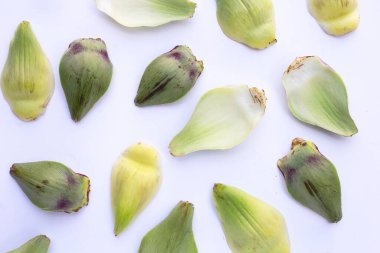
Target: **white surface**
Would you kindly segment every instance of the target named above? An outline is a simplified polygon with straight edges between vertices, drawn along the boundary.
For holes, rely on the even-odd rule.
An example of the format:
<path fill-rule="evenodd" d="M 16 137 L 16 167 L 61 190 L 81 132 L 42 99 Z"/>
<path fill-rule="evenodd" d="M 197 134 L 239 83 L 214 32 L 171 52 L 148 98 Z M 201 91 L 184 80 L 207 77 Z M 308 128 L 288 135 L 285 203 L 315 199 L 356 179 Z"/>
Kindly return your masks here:
<path fill-rule="evenodd" d="M 194 231 L 199 252 L 230 253 L 212 203 L 211 194 L 213 183 L 220 182 L 238 187 L 278 208 L 286 217 L 293 253 L 328 253 L 377 252 L 380 207 L 379 194 L 380 160 L 379 109 L 379 45 L 380 2 L 372 0 L 361 1 L 361 22 L 357 31 L 340 39 L 326 35 L 308 13 L 305 0 L 275 0 L 278 43 L 263 51 L 252 50 L 225 37 L 216 22 L 216 1 L 199 1 L 193 20 L 175 23 L 153 29 L 125 29 L 97 10 L 93 0 L 33 0 L 2 1 L 0 11 L 0 67 L 5 62 L 9 43 L 19 22 L 28 19 L 54 68 L 56 79 L 56 90 L 46 114 L 33 123 L 23 123 L 13 115 L 4 99 L 0 97 L 0 252 L 11 250 L 38 234 L 46 234 L 52 239 L 50 253 L 109 252 L 136 252 L 144 234 L 162 220 L 179 200 L 188 200 L 195 204 Z M 230 84 L 249 84 L 265 89 L 268 99 L 266 115 L 246 141 L 235 149 L 223 152 L 200 152 L 181 158 L 172 158 L 166 149 L 172 137 L 184 126 L 201 95 L 211 88 Z M 296 56 L 318 55 L 342 76 L 347 86 L 351 113 L 359 128 L 359 133 L 351 138 L 339 137 L 301 123 L 290 114 L 280 80 L 283 72 Z M 323 154 L 332 160 L 338 170 L 342 184 L 343 220 L 337 224 L 329 224 L 321 217 L 298 204 L 287 193 L 283 178 L 276 166 L 277 159 L 287 154 L 293 137 L 302 137 L 315 142 Z M 112 166 L 121 152 L 130 145 L 140 141 L 154 145 L 161 154 L 163 182 L 158 195 L 130 227 L 116 239 L 113 235 L 113 222 L 110 205 L 110 175 Z M 59 60 L 71 41 L 82 37 L 101 37 L 106 41 L 114 69 L 113 79 L 107 94 L 78 125 L 71 121 L 58 75 Z M 33 206 L 8 173 L 12 163 L 53 159 L 89 176 L 92 184 L 89 206 L 72 215 L 44 212 Z M 174 104 L 140 109 L 134 106 L 133 101 L 142 73 L 150 61 L 179 44 L 191 46 L 195 55 L 204 61 L 205 69 L 194 89 L 182 100 Z"/>

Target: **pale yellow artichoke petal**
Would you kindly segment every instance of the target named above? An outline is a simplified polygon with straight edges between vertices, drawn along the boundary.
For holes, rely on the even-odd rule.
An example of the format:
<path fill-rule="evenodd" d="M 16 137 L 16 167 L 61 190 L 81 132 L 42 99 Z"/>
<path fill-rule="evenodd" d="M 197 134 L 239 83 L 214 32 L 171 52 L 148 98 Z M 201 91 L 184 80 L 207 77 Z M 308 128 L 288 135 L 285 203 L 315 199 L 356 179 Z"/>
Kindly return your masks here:
<path fill-rule="evenodd" d="M 338 36 L 346 34 L 356 29 L 359 23 L 360 17 L 358 5 L 358 0 L 308 0 L 308 5 L 309 11 L 319 24 L 324 31 L 328 34 Z"/>
<path fill-rule="evenodd" d="M 111 189 L 112 205 L 114 216 L 114 231 L 115 235 L 119 235 L 142 210 L 147 206 L 158 190 L 160 183 L 160 175 L 158 153 L 153 147 L 140 143 L 133 145 L 124 152 L 113 167 L 111 181 Z"/>

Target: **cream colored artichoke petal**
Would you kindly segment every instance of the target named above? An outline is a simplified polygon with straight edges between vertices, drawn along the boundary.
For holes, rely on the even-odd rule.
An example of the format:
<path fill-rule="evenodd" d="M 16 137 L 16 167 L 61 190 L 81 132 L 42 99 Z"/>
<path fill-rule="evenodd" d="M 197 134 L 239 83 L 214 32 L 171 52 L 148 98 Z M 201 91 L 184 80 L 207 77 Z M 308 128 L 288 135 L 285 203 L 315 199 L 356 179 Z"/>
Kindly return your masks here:
<path fill-rule="evenodd" d="M 337 134 L 344 136 L 351 136 L 359 131 L 350 115 L 348 107 L 348 100 L 345 86 L 340 76 L 330 67 L 319 58 L 315 56 L 298 57 L 289 67 L 287 71 L 283 74 L 282 82 L 287 94 L 289 108 L 294 116 L 301 121 L 313 125 L 320 127 Z"/>
<path fill-rule="evenodd" d="M 153 27 L 165 24 L 174 21 L 182 20 L 190 18 L 194 15 L 196 4 L 188 0 L 96 0 L 97 8 L 108 15 L 121 24 L 128 27 L 140 27 L 144 26 Z"/>
<path fill-rule="evenodd" d="M 245 84 L 240 86 L 234 86 L 222 87 L 211 90 L 204 95 L 200 100 L 188 123 L 181 132 L 176 135 L 170 144 L 170 153 L 175 156 L 180 156 L 201 150 L 221 150 L 231 148 L 241 143 L 250 133 L 265 113 L 266 101 L 264 92 L 256 88 L 250 88 Z"/>
<path fill-rule="evenodd" d="M 133 145 L 124 152 L 113 167 L 111 179 L 111 185 L 112 205 L 114 216 L 114 231 L 115 235 L 119 235 L 137 216 L 149 203 L 157 192 L 160 184 L 160 175 L 158 153 L 154 148 L 145 144 L 139 143 L 134 145 Z"/>
<path fill-rule="evenodd" d="M 310 13 L 316 20 L 324 31 L 329 34 L 337 36 L 343 35 L 348 33 L 356 29 L 359 23 L 360 19 L 358 4 L 358 0 L 308 0 L 308 8 Z"/>

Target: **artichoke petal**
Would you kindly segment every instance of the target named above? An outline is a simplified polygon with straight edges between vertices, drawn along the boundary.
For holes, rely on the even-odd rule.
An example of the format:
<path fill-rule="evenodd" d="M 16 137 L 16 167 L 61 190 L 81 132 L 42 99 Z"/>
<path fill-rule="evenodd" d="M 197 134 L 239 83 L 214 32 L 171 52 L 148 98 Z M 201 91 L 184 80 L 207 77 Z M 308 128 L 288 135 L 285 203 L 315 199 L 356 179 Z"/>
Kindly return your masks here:
<path fill-rule="evenodd" d="M 177 134 L 171 142 L 169 147 L 170 151 L 173 156 L 182 156 L 200 150 L 222 150 L 229 149 L 236 146 L 245 140 L 253 129 L 257 124 L 265 113 L 266 99 L 264 92 L 256 88 L 250 88 L 245 84 L 240 86 L 232 86 L 216 88 L 207 92 L 200 100 L 190 119 L 181 132 Z"/>
<path fill-rule="evenodd" d="M 10 173 L 33 204 L 42 209 L 47 211 L 64 212 L 69 213 L 76 212 L 89 203 L 90 182 L 87 176 L 73 172 L 71 169 L 60 163 L 49 161 L 41 161 L 43 162 L 19 163 L 13 164 L 11 168 Z"/>
<path fill-rule="evenodd" d="M 194 15 L 196 4 L 188 0 L 96 0 L 97 8 L 111 17 L 120 24 L 129 27 L 141 27 L 145 26 L 152 27 L 159 26 L 174 21 L 189 19 Z"/>
<path fill-rule="evenodd" d="M 185 46 L 177 46 L 171 51 L 160 56 L 150 63 L 146 69 L 141 80 L 135 100 L 135 104 L 138 106 L 145 106 L 169 103 L 176 101 L 186 95 L 195 84 L 198 78 L 201 74 L 203 70 L 203 61 L 198 61 L 189 48 Z"/>
<path fill-rule="evenodd" d="M 263 49 L 276 42 L 275 31 L 275 24 L 274 9 L 272 0 L 217 0 L 217 16 L 220 27 L 227 36 L 236 41 L 244 44 L 250 47 L 258 49 Z"/>
<path fill-rule="evenodd" d="M 289 193 L 300 203 L 316 212 L 331 222 L 337 222 L 341 220 L 342 216 L 340 181 L 335 166 L 325 157 L 321 154 L 314 143 L 297 138 L 293 140 L 291 150 L 289 154 L 277 162 L 278 166 L 284 176 Z"/>
<path fill-rule="evenodd" d="M 346 88 L 340 76 L 330 67 L 319 58 L 315 56 L 298 57 L 289 67 L 282 77 L 282 83 L 286 91 L 290 110 L 297 119 L 306 123 L 317 126 L 342 136 L 351 136 L 359 132 L 349 112 Z"/>
<path fill-rule="evenodd" d="M 71 115 L 72 119 L 77 122 L 81 120 L 91 109 L 100 98 L 105 94 L 109 87 L 112 77 L 113 66 L 109 58 L 106 45 L 101 39 L 80 39 L 71 43 L 61 59 L 59 68 L 61 84 L 64 91 Z"/>
<path fill-rule="evenodd" d="M 290 253 L 290 247 L 286 225 L 281 213 L 269 205 L 258 199 L 253 197 L 237 188 L 220 184 L 215 184 L 213 191 L 213 195 L 214 203 L 226 237 L 230 249 L 235 253 Z"/>
<path fill-rule="evenodd" d="M 357 28 L 360 19 L 358 5 L 358 0 L 308 0 L 308 7 L 309 11 L 319 24 L 322 29 L 327 33 L 331 35 L 338 36 L 344 35 L 353 31 Z"/>
<path fill-rule="evenodd" d="M 47 237 L 43 235 L 39 235 L 32 239 L 27 242 L 18 248 L 14 250 L 7 252 L 8 253 L 47 253 L 50 245 L 50 239 Z"/>
<path fill-rule="evenodd" d="M 54 92 L 55 87 L 53 70 L 49 62 L 32 30 L 31 26 L 29 22 L 24 21 L 18 26 L 13 39 L 10 44 L 8 57 L 3 70 L 0 82 L 3 95 L 10 106 L 14 114 L 20 119 L 26 121 L 30 121 L 34 120 L 44 113 L 49 102 Z"/>
<path fill-rule="evenodd" d="M 137 216 L 148 204 L 157 192 L 160 184 L 160 175 L 158 157 L 157 151 L 153 148 L 144 144 L 140 143 L 133 145 L 122 154 L 114 166 L 112 172 L 111 183 L 112 207 L 114 215 L 114 232 L 117 237 Z"/>
<path fill-rule="evenodd" d="M 192 229 L 192 224 L 194 209 L 193 205 L 190 203 L 181 201 L 163 221 L 145 235 L 142 241 L 139 249 L 139 253 L 179 253 L 177 252 L 186 253 L 198 253 Z"/>

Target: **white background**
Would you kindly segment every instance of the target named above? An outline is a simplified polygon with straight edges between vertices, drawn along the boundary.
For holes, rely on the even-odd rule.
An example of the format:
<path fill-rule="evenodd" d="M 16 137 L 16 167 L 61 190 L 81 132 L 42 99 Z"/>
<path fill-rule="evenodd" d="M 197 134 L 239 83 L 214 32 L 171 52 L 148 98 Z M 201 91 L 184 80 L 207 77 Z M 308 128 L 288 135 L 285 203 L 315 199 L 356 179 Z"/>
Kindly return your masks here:
<path fill-rule="evenodd" d="M 379 120 L 380 112 L 379 63 L 380 51 L 379 47 L 380 1 L 361 0 L 361 20 L 358 30 L 340 39 L 326 35 L 309 14 L 304 0 L 274 0 L 276 15 L 278 43 L 262 51 L 253 50 L 229 39 L 221 31 L 216 20 L 216 1 L 199 1 L 194 19 L 151 29 L 129 29 L 121 26 L 96 9 L 94 0 L 16 0 L 8 1 L 2 0 L 0 11 L 0 67 L 5 62 L 10 41 L 19 22 L 28 20 L 53 66 L 56 79 L 56 90 L 45 114 L 33 123 L 25 123 L 15 117 L 2 97 L 0 101 L 0 252 L 11 250 L 38 234 L 47 234 L 52 240 L 50 253 L 136 252 L 145 233 L 161 221 L 180 200 L 187 200 L 195 204 L 194 233 L 200 253 L 230 253 L 212 203 L 211 195 L 213 183 L 218 182 L 236 186 L 267 202 L 281 211 L 287 222 L 293 253 L 318 253 L 377 252 L 379 238 L 380 188 L 380 149 Z M 266 115 L 244 143 L 230 151 L 198 152 L 179 159 L 171 157 L 167 148 L 171 139 L 186 123 L 201 95 L 211 88 L 235 84 L 247 84 L 265 89 L 268 99 Z M 318 55 L 341 75 L 347 86 L 351 113 L 359 129 L 359 133 L 351 138 L 340 137 L 297 121 L 289 112 L 281 79 L 282 74 L 296 56 Z M 343 220 L 337 224 L 330 224 L 292 199 L 286 190 L 283 178 L 276 166 L 277 159 L 287 154 L 293 137 L 301 137 L 315 142 L 320 149 L 337 167 L 342 186 Z M 113 220 L 110 205 L 110 175 L 112 166 L 122 151 L 132 144 L 140 141 L 156 146 L 161 156 L 163 181 L 159 192 L 152 202 L 127 230 L 116 239 L 113 234 Z M 76 124 L 71 120 L 59 79 L 58 66 L 61 57 L 71 41 L 87 37 L 100 37 L 107 43 L 109 54 L 114 66 L 112 83 L 107 93 L 81 122 Z M 9 174 L 9 167 L 16 162 L 27 162 L 50 160 L 62 162 L 73 169 L 90 177 L 92 186 L 89 205 L 76 214 L 48 213 L 33 206 Z M 134 106 L 133 102 L 143 70 L 154 58 L 180 44 L 189 45 L 197 57 L 204 61 L 205 69 L 197 84 L 186 97 L 174 104 L 140 109 Z"/>

